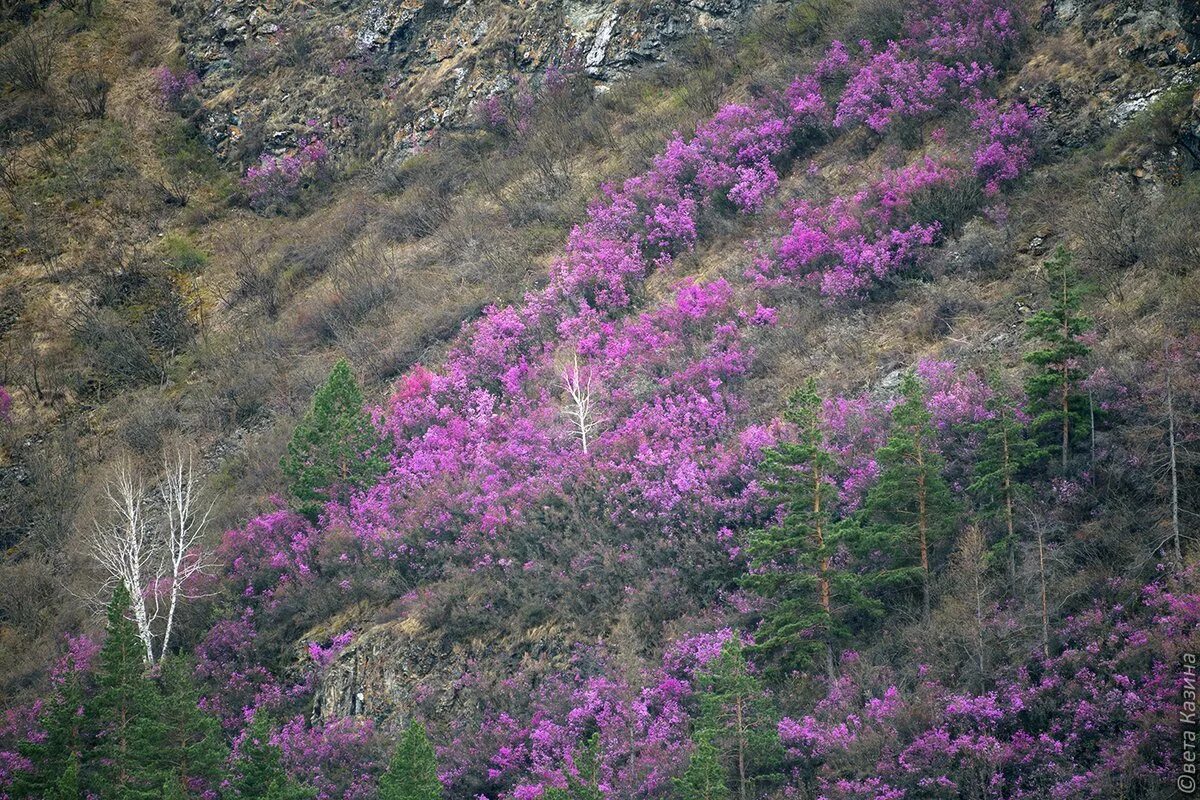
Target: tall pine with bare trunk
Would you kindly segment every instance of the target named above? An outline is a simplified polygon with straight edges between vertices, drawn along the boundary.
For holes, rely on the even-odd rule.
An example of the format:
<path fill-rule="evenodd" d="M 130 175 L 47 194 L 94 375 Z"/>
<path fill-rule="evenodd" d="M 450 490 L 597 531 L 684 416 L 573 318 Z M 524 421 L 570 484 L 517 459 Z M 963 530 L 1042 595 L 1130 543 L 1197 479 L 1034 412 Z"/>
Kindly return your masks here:
<path fill-rule="evenodd" d="M 1044 265 L 1044 276 L 1049 305 L 1026 320 L 1026 338 L 1036 345 L 1024 357 L 1036 370 L 1025 382 L 1033 416 L 1031 427 L 1040 438 L 1048 454 L 1057 452 L 1063 469 L 1067 467 L 1073 441 L 1090 430 L 1092 409 L 1088 396 L 1078 388 L 1084 376 L 1082 361 L 1091 350 L 1080 338 L 1092 327 L 1090 319 L 1080 313 L 1082 286 L 1073 268 L 1071 253 L 1060 247 Z"/>
<path fill-rule="evenodd" d="M 751 567 L 742 581 L 747 588 L 761 596 L 767 604 L 755 636 L 752 652 L 772 667 L 784 673 L 822 663 L 830 677 L 834 671 L 834 648 L 849 632 L 848 619 L 875 613 L 877 609 L 862 593 L 859 572 L 835 565 L 837 490 L 831 479 L 836 465 L 826 443 L 821 420 L 821 399 L 812 380 L 792 396 L 784 416 L 795 428 L 795 440 L 782 442 L 767 452 L 762 468 L 767 477 L 766 486 L 774 495 L 784 513 L 780 523 L 750 532 Z"/>

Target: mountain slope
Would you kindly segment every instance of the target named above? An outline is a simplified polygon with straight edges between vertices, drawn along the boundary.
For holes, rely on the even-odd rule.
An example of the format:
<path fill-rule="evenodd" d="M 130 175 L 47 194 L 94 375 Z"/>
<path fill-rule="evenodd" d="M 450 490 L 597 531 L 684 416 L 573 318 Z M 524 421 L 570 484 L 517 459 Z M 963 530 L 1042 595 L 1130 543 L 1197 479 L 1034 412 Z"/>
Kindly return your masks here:
<path fill-rule="evenodd" d="M 274 364 L 280 384 L 315 385 L 332 349 L 348 353 L 369 382 L 397 379 L 369 410 L 388 468 L 376 483 L 341 488 L 316 521 L 287 510 L 286 501 L 223 535 L 220 576 L 182 622 L 177 646 L 194 653 L 203 705 L 237 748 L 254 712 L 285 720 L 272 737 L 291 779 L 331 797 L 372 797 L 392 733 L 415 718 L 431 731 L 447 797 L 679 797 L 701 772 L 744 797 L 1172 797 L 1180 658 L 1195 647 L 1197 598 L 1190 509 L 1195 508 L 1196 357 L 1194 48 L 1187 7 L 1043 7 L 946 0 L 904 12 L 871 3 L 841 14 L 809 4 L 747 28 L 730 58 L 698 44 L 683 50 L 684 67 L 632 77 L 596 100 L 586 73 L 566 65 L 482 100 L 478 123 L 365 183 L 365 166 L 290 147 L 257 163 L 242 184 L 252 210 L 215 210 L 194 229 L 225 249 L 201 275 L 236 277 L 222 309 L 170 358 L 167 391 L 185 404 L 226 393 L 235 425 L 302 410 L 302 391 L 281 402 L 270 382 L 239 397 L 237 353 Z M 252 495 L 286 489 L 272 471 L 289 427 L 285 416 L 225 461 L 224 517 L 242 517 Z M 110 307 L 135 308 L 154 281 L 143 277 Z M 302 135 L 339 149 L 333 125 L 318 119 Z M 786 398 L 811 377 L 819 396 L 806 411 Z M 695 121 L 651 152 L 644 132 Z M 37 724 L 16 714 L 9 737 L 36 736 Z M 35 550 L 24 540 L 13 567 L 27 569 Z M 768 649 L 767 630 L 787 632 Z"/>

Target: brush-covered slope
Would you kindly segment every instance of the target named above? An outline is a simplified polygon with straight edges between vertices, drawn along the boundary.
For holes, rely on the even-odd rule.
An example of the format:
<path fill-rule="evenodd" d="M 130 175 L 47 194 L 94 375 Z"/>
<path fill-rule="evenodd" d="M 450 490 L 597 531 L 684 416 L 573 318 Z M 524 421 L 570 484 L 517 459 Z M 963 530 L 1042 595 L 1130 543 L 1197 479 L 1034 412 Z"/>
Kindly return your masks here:
<path fill-rule="evenodd" d="M 1049 4 L 1037 9 L 998 0 L 935 0 L 910 6 L 805 4 L 761 11 L 722 47 L 689 41 L 677 65 L 633 75 L 597 95 L 586 64 L 566 60 L 477 97 L 473 127 L 445 134 L 396 167 L 370 166 L 326 109 L 248 167 L 235 191 L 208 183 L 205 213 L 163 214 L 162 260 L 190 257 L 212 296 L 182 343 L 154 351 L 163 375 L 77 384 L 79 406 L 40 409 L 21 385 L 10 424 L 32 430 L 56 418 L 92 421 L 78 441 L 113 442 L 96 420 L 131 398 L 172 410 L 175 432 L 208 447 L 223 520 L 246 518 L 206 548 L 220 567 L 195 582 L 162 671 L 127 679 L 184 714 L 145 713 L 175 732 L 204 729 L 219 758 L 182 767 L 149 747 L 130 755 L 121 778 L 132 792 L 172 783 L 187 796 L 257 797 L 270 773 L 273 791 L 341 798 L 384 797 L 427 762 L 417 730 L 429 732 L 441 795 L 456 798 L 1156 798 L 1186 791 L 1178 704 L 1200 621 L 1194 535 L 1198 409 L 1195 13 L 1186 5 Z M 73 639 L 37 703 L 13 706 L 3 776 L 24 797 L 62 762 L 78 765 L 78 791 L 108 791 L 116 645 L 132 635 L 116 608 L 99 658 L 91 639 Z M 135 331 L 155 282 L 185 274 L 176 261 L 166 270 L 127 266 L 86 307 Z M 159 72 L 160 125 L 182 112 L 200 129 L 208 85 L 170 68 Z M 48 631 L 87 629 L 67 604 L 37 632 L 29 603 L 6 611 L 6 636 L 50 648 Z M 41 588 L 36 559 L 75 539 L 65 532 L 48 547 L 22 537 L 8 574 Z M 78 697 L 87 726 L 64 746 L 55 712 Z M 23 161 L 12 183 L 24 193 L 57 173 L 50 164 Z M 368 389 L 364 404 L 344 365 L 324 380 L 333 355 L 345 354 Z M 231 417 L 207 423 L 197 407 L 208 402 Z M 94 567 L 71 580 L 79 588 L 99 583 Z M 407 75 L 421 60 L 397 45 Z M 172 661 L 196 682 L 184 693 Z M 155 582 L 133 604 L 163 595 Z"/>

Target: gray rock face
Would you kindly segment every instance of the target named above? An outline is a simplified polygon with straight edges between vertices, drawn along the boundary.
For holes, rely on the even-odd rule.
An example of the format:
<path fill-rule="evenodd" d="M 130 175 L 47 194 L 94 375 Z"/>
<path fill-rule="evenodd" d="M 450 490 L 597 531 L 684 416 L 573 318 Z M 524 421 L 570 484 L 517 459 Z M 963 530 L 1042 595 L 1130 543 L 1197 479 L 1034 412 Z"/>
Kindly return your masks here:
<path fill-rule="evenodd" d="M 321 677 L 316 692 L 313 719 L 331 720 L 348 716 L 365 716 L 386 724 L 405 724 L 418 706 L 439 715 L 464 713 L 477 702 L 479 683 L 509 674 L 533 661 L 550 671 L 567 667 L 571 651 L 571 638 L 550 628 L 529 631 L 523 636 L 490 635 L 446 645 L 436 631 L 425 630 L 412 618 L 368 626 L 342 651 Z"/>
<path fill-rule="evenodd" d="M 658 3 L 634 3 L 623 0 L 300 0 L 287 3 L 261 3 L 250 0 L 211 0 L 199 3 L 175 0 L 174 11 L 181 20 L 187 59 L 201 77 L 200 93 L 205 105 L 203 133 L 220 156 L 243 160 L 263 148 L 277 152 L 294 145 L 309 119 L 331 128 L 359 125 L 352 138 L 362 145 L 362 129 L 386 115 L 376 157 L 409 147 L 438 128 L 463 124 L 478 101 L 522 75 L 534 75 L 554 64 L 577 63 L 601 88 L 641 63 L 664 59 L 669 43 L 699 29 L 719 34 L 735 26 L 750 8 L 767 0 L 674 0 Z M 260 135 L 259 130 L 288 132 L 283 141 Z"/>

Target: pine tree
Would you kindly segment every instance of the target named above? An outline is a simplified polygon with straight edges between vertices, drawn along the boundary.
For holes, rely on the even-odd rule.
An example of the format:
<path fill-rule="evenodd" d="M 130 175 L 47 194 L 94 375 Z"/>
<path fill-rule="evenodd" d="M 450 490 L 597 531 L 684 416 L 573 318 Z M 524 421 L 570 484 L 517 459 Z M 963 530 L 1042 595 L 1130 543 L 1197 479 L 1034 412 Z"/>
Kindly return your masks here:
<path fill-rule="evenodd" d="M 307 800 L 313 796 L 313 792 L 298 785 L 287 774 L 282 763 L 282 754 L 279 747 L 271 743 L 272 721 L 266 713 L 257 712 L 246 730 L 237 750 L 232 766 L 225 795 L 230 800 Z"/>
<path fill-rule="evenodd" d="M 756 631 L 753 652 L 778 665 L 782 671 L 807 668 L 815 659 L 824 657 L 828 673 L 833 674 L 833 647 L 836 639 L 847 634 L 846 616 L 868 610 L 869 602 L 863 596 L 856 573 L 834 567 L 831 560 L 836 536 L 834 521 L 836 490 L 827 480 L 836 465 L 826 446 L 820 418 L 821 402 L 813 380 L 792 396 L 784 418 L 796 425 L 796 441 L 782 443 L 767 452 L 763 469 L 771 477 L 766 487 L 775 494 L 786 513 L 779 524 L 750 533 L 751 568 L 742 583 L 769 601 L 770 606 Z"/>
<path fill-rule="evenodd" d="M 736 782 L 738 800 L 745 800 L 756 795 L 759 787 L 780 780 L 777 771 L 784 754 L 777 733 L 777 716 L 759 679 L 751 670 L 740 642 L 735 635 L 725 644 L 719 657 L 710 663 L 697 680 L 700 708 L 697 726 L 697 736 L 702 739 L 708 737 L 718 754 L 718 760 L 726 763 Z"/>
<path fill-rule="evenodd" d="M 1026 384 L 1034 415 L 1031 428 L 1043 438 L 1047 452 L 1059 447 L 1062 468 L 1067 467 L 1072 430 L 1078 435 L 1086 432 L 1090 424 L 1090 404 L 1086 395 L 1077 390 L 1083 374 L 1079 361 L 1091 351 L 1080 339 L 1080 335 L 1091 329 L 1091 320 L 1079 313 L 1082 292 L 1072 267 L 1072 255 L 1061 246 L 1044 265 L 1048 288 L 1051 293 L 1051 306 L 1034 314 L 1026 323 L 1026 338 L 1041 345 L 1025 355 L 1025 360 L 1037 369 Z"/>
<path fill-rule="evenodd" d="M 213 788 L 219 785 L 226 752 L 219 721 L 199 707 L 199 694 L 192 677 L 189 663 L 184 658 L 170 657 L 162 662 L 161 670 L 163 745 L 168 774 L 165 780 L 176 788 L 179 798 L 191 797 L 192 787 L 197 785 Z"/>
<path fill-rule="evenodd" d="M 893 409 L 892 429 L 887 444 L 876 453 L 880 471 L 878 481 L 867 494 L 863 509 L 862 545 L 864 550 L 882 552 L 890 561 L 890 566 L 876 575 L 873 581 L 882 589 L 900 589 L 920 585 L 924 619 L 929 619 L 932 576 L 932 549 L 953 530 L 957 509 L 944 476 L 944 460 L 932 447 L 931 416 L 925 406 L 922 388 L 914 374 L 908 373 L 901 384 L 902 402 Z"/>
<path fill-rule="evenodd" d="M 1019 546 L 1015 518 L 1015 505 L 1020 488 L 1019 474 L 1037 458 L 1037 445 L 1029 439 L 1027 429 L 1014 405 L 993 380 L 993 396 L 988 402 L 990 418 L 980 424 L 981 442 L 975 461 L 974 479 L 969 488 L 979 501 L 979 506 L 985 517 L 1001 519 L 1005 531 L 996 549 L 1007 558 L 1010 583 L 1015 585 L 1017 568 L 1016 561 Z"/>
<path fill-rule="evenodd" d="M 379 800 L 441 800 L 443 789 L 437 775 L 436 757 L 423 725 L 414 719 L 403 734 L 390 762 L 388 769 L 380 781 Z"/>
<path fill-rule="evenodd" d="M 726 781 L 725 770 L 720 763 L 718 750 L 711 741 L 711 734 L 700 732 L 694 738 L 694 746 L 686 769 L 682 775 L 674 780 L 675 796 L 680 800 L 730 800 L 731 794 Z"/>
<path fill-rule="evenodd" d="M 96 743 L 87 753 L 88 787 L 103 797 L 118 800 L 157 800 L 163 784 L 166 754 L 162 745 L 164 737 L 157 689 L 146 675 L 145 650 L 134 623 L 127 618 L 130 605 L 129 590 L 121 583 L 114 592 L 108 611 L 106 638 L 99 654 L 96 678 L 98 692 L 86 709 L 87 722 L 92 728 Z"/>
<path fill-rule="evenodd" d="M 363 396 L 345 359 L 338 361 L 327 380 L 315 393 L 310 409 L 295 430 L 281 464 L 296 511 L 315 521 L 327 501 L 346 499 L 350 490 L 368 485 L 385 470 L 385 464 L 380 452 L 380 439 L 363 407 Z"/>

